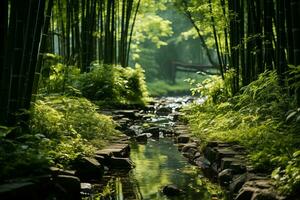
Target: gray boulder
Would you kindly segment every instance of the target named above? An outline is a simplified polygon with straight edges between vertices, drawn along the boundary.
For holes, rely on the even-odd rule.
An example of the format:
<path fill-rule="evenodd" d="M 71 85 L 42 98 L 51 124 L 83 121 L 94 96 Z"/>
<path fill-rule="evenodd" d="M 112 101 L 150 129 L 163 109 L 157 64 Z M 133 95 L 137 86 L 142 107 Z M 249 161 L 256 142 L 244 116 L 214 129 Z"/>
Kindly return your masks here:
<path fill-rule="evenodd" d="M 73 167 L 75 170 L 76 171 L 75 174 L 83 180 L 98 180 L 102 178 L 104 172 L 104 168 L 95 158 L 83 157 L 84 158 L 80 158 L 76 159 L 73 165 Z"/>

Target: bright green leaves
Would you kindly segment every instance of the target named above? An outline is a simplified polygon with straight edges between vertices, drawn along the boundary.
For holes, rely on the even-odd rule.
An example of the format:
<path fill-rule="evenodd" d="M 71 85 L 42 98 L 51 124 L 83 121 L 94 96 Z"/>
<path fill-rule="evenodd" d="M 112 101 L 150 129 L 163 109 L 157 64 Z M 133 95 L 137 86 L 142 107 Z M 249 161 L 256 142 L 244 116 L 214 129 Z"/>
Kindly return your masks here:
<path fill-rule="evenodd" d="M 299 190 L 300 186 L 300 156 L 299 145 L 300 139 L 299 135 L 300 129 L 299 123 L 294 123 L 299 115 L 298 109 L 291 109 L 293 106 L 292 100 L 287 96 L 279 85 L 277 73 L 273 71 L 266 71 L 259 76 L 258 80 L 254 81 L 242 89 L 239 94 L 233 97 L 228 96 L 224 96 L 224 88 L 228 88 L 228 86 L 224 87 L 225 82 L 217 76 L 200 84 L 195 88 L 195 92 L 201 92 L 208 100 L 202 105 L 193 105 L 186 109 L 186 116 L 195 135 L 204 141 L 216 140 L 227 141 L 234 141 L 240 143 L 248 150 L 251 163 L 256 169 L 271 173 L 274 168 L 273 177 L 276 181 L 282 192 L 287 194 Z M 286 113 L 287 110 L 291 110 L 290 112 Z"/>
<path fill-rule="evenodd" d="M 80 75 L 77 82 L 78 89 L 82 92 L 83 96 L 89 99 L 96 101 L 102 105 L 118 105 L 135 104 L 144 105 L 148 97 L 146 86 L 144 78 L 144 72 L 141 67 L 137 65 L 135 69 L 129 67 L 125 68 L 118 66 L 105 65 L 94 63 L 92 70 L 90 72 Z"/>
<path fill-rule="evenodd" d="M 201 35 L 205 37 L 207 46 L 210 48 L 214 48 L 215 42 L 213 36 L 213 28 L 211 20 L 211 16 L 210 7 L 208 1 L 200 0 L 193 0 L 186 4 L 187 8 L 185 6 L 183 1 L 177 0 L 176 3 L 177 7 L 185 13 L 184 9 L 186 9 L 190 12 L 195 23 L 200 30 Z M 224 41 L 225 43 L 224 34 L 224 29 L 229 27 L 228 26 L 229 17 L 227 7 L 228 6 L 222 7 L 220 0 L 212 0 L 212 11 L 214 19 L 218 37 L 222 47 L 225 47 Z M 197 36 L 197 33 L 194 28 L 187 31 L 182 33 L 183 38 L 191 37 L 193 38 Z M 225 17 L 222 10 L 225 9 Z"/>
<path fill-rule="evenodd" d="M 281 167 L 276 168 L 272 173 L 272 178 L 275 179 L 277 185 L 281 191 L 285 194 L 292 194 L 299 190 L 300 188 L 300 152 L 299 150 L 294 152 L 291 159 L 288 163 L 286 167 L 282 169 Z"/>
<path fill-rule="evenodd" d="M 172 25 L 170 21 L 159 16 L 158 13 L 159 12 L 167 9 L 166 5 L 169 0 L 160 1 L 154 0 L 142 0 L 135 24 L 134 30 L 132 38 L 131 49 L 131 57 L 133 61 L 139 63 L 140 57 L 141 52 L 145 50 L 142 47 L 144 43 L 149 42 L 155 45 L 155 48 L 159 48 L 168 44 L 163 40 L 163 39 L 172 35 L 173 31 L 171 25 Z"/>
<path fill-rule="evenodd" d="M 105 65 L 95 62 L 92 63 L 90 72 L 80 74 L 80 71 L 77 67 L 64 65 L 60 63 L 50 66 L 49 79 L 43 80 L 41 86 L 40 93 L 57 93 L 74 96 L 83 96 L 91 100 L 99 101 L 103 104 L 117 104 L 115 105 L 136 103 L 137 104 L 144 105 L 148 96 L 144 76 L 144 72 L 141 67 L 137 65 L 135 69 L 129 67 L 125 68 L 119 66 Z M 131 83 L 135 81 L 135 85 Z"/>
<path fill-rule="evenodd" d="M 80 154 L 91 154 L 94 148 L 103 146 L 108 141 L 119 133 L 115 129 L 116 125 L 110 117 L 97 113 L 97 107 L 92 103 L 84 98 L 69 97 L 56 95 L 52 95 L 39 100 L 33 106 L 33 117 L 31 121 L 31 129 L 34 134 L 41 134 L 45 136 L 42 143 L 44 150 L 51 162 L 55 160 L 60 164 L 65 165 L 71 160 L 75 158 Z"/>

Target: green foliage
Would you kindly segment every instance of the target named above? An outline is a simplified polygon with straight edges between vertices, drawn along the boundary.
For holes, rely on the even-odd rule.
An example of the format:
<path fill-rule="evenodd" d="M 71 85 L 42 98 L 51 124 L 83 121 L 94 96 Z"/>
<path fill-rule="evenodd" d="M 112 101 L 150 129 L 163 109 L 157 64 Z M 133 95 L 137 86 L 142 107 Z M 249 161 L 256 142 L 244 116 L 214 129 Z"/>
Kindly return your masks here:
<path fill-rule="evenodd" d="M 300 108 L 296 108 L 298 109 L 294 109 L 287 112 L 286 119 L 287 122 L 292 122 L 299 123 L 300 121 Z"/>
<path fill-rule="evenodd" d="M 80 91 L 73 87 L 72 86 L 72 82 L 74 82 L 80 74 L 80 70 L 75 66 L 68 66 L 64 64 L 60 63 L 56 63 L 49 66 L 47 76 L 42 79 L 40 83 L 40 93 L 62 93 L 76 95 L 81 95 Z"/>
<path fill-rule="evenodd" d="M 82 154 L 90 154 L 95 147 L 100 148 L 108 141 L 119 133 L 114 129 L 116 125 L 111 118 L 104 115 L 98 114 L 96 106 L 85 98 L 70 97 L 62 96 L 49 96 L 41 99 L 34 104 L 33 113 L 33 118 L 31 122 L 31 128 L 33 133 L 39 134 L 43 134 L 45 138 L 49 139 L 47 144 L 44 145 L 48 146 L 48 149 L 53 149 L 48 152 L 52 162 L 53 161 L 59 164 L 66 164 L 71 160 Z"/>
<path fill-rule="evenodd" d="M 135 69 L 131 68 L 125 68 L 118 66 L 105 65 L 101 65 L 95 62 L 90 72 L 82 74 L 80 76 L 76 82 L 74 82 L 74 87 L 79 88 L 82 93 L 86 98 L 96 101 L 101 104 L 107 104 L 109 103 L 114 105 L 127 104 L 134 104 L 145 105 L 148 95 L 144 78 L 144 72 L 142 68 L 137 64 Z"/>
<path fill-rule="evenodd" d="M 200 30 L 202 36 L 206 39 L 206 43 L 209 48 L 214 48 L 215 43 L 213 35 L 213 28 L 212 24 L 211 19 L 210 5 L 208 1 L 204 0 L 193 0 L 189 1 L 179 0 L 175 0 L 175 4 L 180 11 L 185 12 L 186 8 L 190 12 L 195 23 Z M 224 29 L 228 27 L 229 23 L 228 23 L 231 16 L 228 13 L 227 5 L 224 7 L 226 14 L 222 13 L 222 9 L 221 1 L 217 0 L 212 0 L 212 13 L 214 18 L 215 23 L 214 25 L 216 29 L 219 38 L 220 46 L 225 47 L 225 40 Z M 196 30 L 192 28 L 182 33 L 182 37 L 189 38 L 193 38 L 198 37 Z M 220 49 L 225 53 L 225 48 Z"/>
<path fill-rule="evenodd" d="M 18 176 L 30 175 L 35 168 L 37 174 L 39 170 L 43 170 L 47 165 L 48 161 L 47 156 L 43 150 L 42 152 L 44 140 L 42 134 L 31 134 L 25 133 L 21 135 L 18 135 L 12 139 L 11 136 L 15 134 L 14 129 L 15 131 L 16 127 L 7 127 L 1 126 L 0 133 L 0 169 L 0 182 L 6 179 Z"/>
<path fill-rule="evenodd" d="M 280 190 L 285 194 L 292 194 L 293 196 L 293 193 L 300 190 L 300 150 L 297 151 L 292 154 L 292 159 L 288 162 L 287 166 L 283 169 L 279 167 L 273 171 L 272 176 L 276 181 L 276 183 Z"/>
<path fill-rule="evenodd" d="M 182 80 L 182 83 L 173 85 L 166 82 L 157 80 L 158 81 L 155 81 L 148 83 L 149 92 L 151 96 L 171 96 L 176 95 L 189 94 L 189 85 L 185 83 Z"/>
<path fill-rule="evenodd" d="M 121 105 L 126 104 L 135 104 L 144 105 L 146 102 L 148 94 L 144 78 L 144 70 L 137 64 L 135 69 L 127 67 L 128 68 L 123 68 L 120 66 L 105 65 L 94 62 L 91 67 L 91 71 L 80 75 L 80 70 L 74 66 L 68 66 L 58 63 L 50 67 L 50 71 L 49 78 L 47 78 L 41 82 L 40 93 L 44 94 L 59 93 L 71 96 L 76 96 L 80 97 L 83 96 L 91 100 L 96 101 L 101 104 Z"/>
<path fill-rule="evenodd" d="M 299 123 L 292 123 L 286 120 L 288 110 L 292 110 L 293 105 L 291 100 L 285 93 L 278 83 L 278 78 L 276 73 L 272 71 L 268 71 L 260 75 L 258 79 L 242 89 L 239 94 L 231 98 L 226 97 L 222 92 L 216 93 L 214 88 L 223 88 L 218 79 L 214 82 L 208 81 L 211 85 L 205 85 L 209 88 L 204 88 L 205 94 L 208 99 L 203 105 L 193 105 L 186 109 L 186 115 L 193 131 L 195 135 L 205 141 L 216 140 L 237 142 L 246 147 L 249 153 L 249 158 L 253 166 L 262 171 L 267 172 L 279 167 L 286 169 L 284 177 L 289 177 L 296 176 L 293 172 L 300 170 L 290 166 L 295 166 L 299 162 L 294 162 L 291 156 L 292 152 L 298 151 L 299 147 L 300 139 L 299 135 L 300 129 Z M 299 187 L 299 180 L 295 181 L 286 181 L 281 187 L 287 187 L 284 190 L 289 192 Z M 290 116 L 290 120 L 296 120 L 296 115 Z M 289 160 L 293 161 L 290 164 Z"/>
<path fill-rule="evenodd" d="M 232 96 L 232 91 L 230 86 L 234 71 L 228 71 L 225 75 L 225 80 L 224 80 L 219 76 L 215 75 L 211 76 L 200 83 L 194 83 L 197 81 L 193 80 L 188 80 L 191 86 L 192 86 L 191 91 L 193 95 L 199 94 L 203 97 L 207 97 L 207 102 L 212 103 L 218 103 L 225 102 L 228 98 Z"/>
<path fill-rule="evenodd" d="M 300 86 L 300 65 L 296 66 L 291 65 L 289 66 L 290 70 L 289 68 L 289 73 L 290 77 L 289 80 L 292 84 L 289 86 L 292 88 L 299 88 Z"/>
<path fill-rule="evenodd" d="M 282 88 L 278 83 L 278 77 L 276 73 L 276 71 L 267 71 L 261 74 L 260 74 L 257 80 L 252 82 L 247 86 L 241 89 L 242 91 L 242 95 L 238 96 L 237 97 L 239 104 L 237 105 L 255 104 L 259 105 L 263 103 L 267 103 L 268 104 L 272 102 L 279 103 L 284 101 L 285 96 L 283 92 Z"/>
<path fill-rule="evenodd" d="M 21 133 L 16 133 L 17 128 L 12 128 L 0 126 L 0 178 L 10 178 L 10 176 L 20 176 L 24 175 L 28 176 L 33 171 L 43 170 L 45 167 L 55 165 L 59 167 L 67 167 L 70 162 L 80 155 L 92 155 L 96 149 L 102 147 L 119 135 L 119 132 L 115 130 L 116 125 L 110 117 L 98 113 L 96 106 L 85 98 L 71 97 L 55 95 L 43 97 L 36 101 L 32 108 L 32 118 L 30 122 L 30 130 Z"/>

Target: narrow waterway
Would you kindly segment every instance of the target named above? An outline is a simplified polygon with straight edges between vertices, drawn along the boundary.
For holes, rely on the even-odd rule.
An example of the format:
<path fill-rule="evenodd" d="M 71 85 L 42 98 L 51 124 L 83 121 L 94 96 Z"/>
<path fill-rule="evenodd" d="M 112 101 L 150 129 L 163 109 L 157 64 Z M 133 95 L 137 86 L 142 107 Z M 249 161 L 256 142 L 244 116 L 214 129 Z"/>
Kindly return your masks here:
<path fill-rule="evenodd" d="M 222 194 L 217 188 L 217 187 L 204 178 L 200 170 L 196 167 L 187 162 L 186 158 L 183 157 L 174 144 L 171 138 L 162 138 L 158 140 L 148 140 L 147 144 L 139 144 L 135 142 L 131 142 L 131 158 L 136 165 L 134 169 L 129 172 L 115 172 L 106 177 L 107 181 L 106 192 L 110 193 L 101 199 L 126 200 L 166 200 L 170 199 L 175 200 L 198 200 L 223 199 Z M 168 197 L 162 193 L 163 187 L 170 184 L 175 185 L 183 191 L 181 195 Z"/>
<path fill-rule="evenodd" d="M 191 165 L 187 161 L 179 152 L 177 148 L 169 138 L 156 141 L 151 140 L 146 145 L 136 144 L 132 144 L 132 149 L 131 158 L 137 164 L 131 176 L 138 182 L 140 192 L 143 198 L 143 199 L 156 200 L 176 199 L 177 200 L 206 199 L 211 199 L 213 195 L 209 193 L 214 191 L 208 191 L 206 187 L 205 181 L 200 171 L 196 167 Z M 176 197 L 168 198 L 162 194 L 161 190 L 165 185 L 173 184 L 183 190 L 183 194 Z"/>
<path fill-rule="evenodd" d="M 199 200 L 224 199 L 222 192 L 217 185 L 211 183 L 204 177 L 198 167 L 191 165 L 185 157 L 178 150 L 173 137 L 162 137 L 162 134 L 160 138 L 148 138 L 147 142 L 139 143 L 133 140 L 130 143 L 131 150 L 130 157 L 135 164 L 135 168 L 128 172 L 121 172 L 119 171 L 111 172 L 104 177 L 104 183 L 101 187 L 101 192 L 92 199 L 133 200 L 138 200 L 142 199 L 147 200 Z M 155 127 L 160 127 L 169 128 L 175 125 L 170 114 L 163 116 L 154 115 L 142 123 L 144 124 L 155 124 Z M 178 189 L 182 191 L 179 195 L 173 196 L 167 196 L 163 194 L 162 189 L 168 185 L 175 185 Z M 181 106 L 183 101 L 175 98 L 171 102 L 167 100 L 167 105 L 172 106 L 173 110 Z M 135 124 L 131 126 L 137 130 L 143 125 L 139 124 Z"/>

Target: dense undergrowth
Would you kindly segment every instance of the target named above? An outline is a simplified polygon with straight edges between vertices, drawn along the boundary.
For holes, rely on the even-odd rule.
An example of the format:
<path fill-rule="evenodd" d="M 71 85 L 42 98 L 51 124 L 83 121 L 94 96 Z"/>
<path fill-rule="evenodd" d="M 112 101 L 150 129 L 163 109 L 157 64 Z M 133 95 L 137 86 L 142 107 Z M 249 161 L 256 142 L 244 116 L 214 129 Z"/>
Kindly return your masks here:
<path fill-rule="evenodd" d="M 141 67 L 137 66 L 135 69 L 116 66 L 104 65 L 93 63 L 89 73 L 81 73 L 77 67 L 69 66 L 59 63 L 49 66 L 46 76 L 42 80 L 40 84 L 39 94 L 31 107 L 31 111 L 24 111 L 26 116 L 30 116 L 30 121 L 22 122 L 22 126 L 18 125 L 11 127 L 0 126 L 0 180 L 22 176 L 26 176 L 44 171 L 51 166 L 66 168 L 70 167 L 70 163 L 79 156 L 89 156 L 93 155 L 95 151 L 120 136 L 120 132 L 116 130 L 117 124 L 108 116 L 99 113 L 99 109 L 105 107 L 134 105 L 135 106 L 144 106 L 148 97 L 146 86 L 144 79 L 144 73 Z"/>
<path fill-rule="evenodd" d="M 78 68 L 73 66 L 67 66 L 60 63 L 50 66 L 50 70 L 49 79 L 42 80 L 42 85 L 40 93 L 62 93 L 74 96 L 81 96 L 91 100 L 98 105 L 105 106 L 118 106 L 131 105 L 144 106 L 148 98 L 148 94 L 145 81 L 144 71 L 138 64 L 135 68 L 107 65 L 95 62 L 91 64 L 90 71 L 82 74 Z"/>
<path fill-rule="evenodd" d="M 207 101 L 202 105 L 192 105 L 185 109 L 187 119 L 195 135 L 203 141 L 209 141 L 216 140 L 232 142 L 237 142 L 245 147 L 249 154 L 249 159 L 254 167 L 259 171 L 271 173 L 281 191 L 286 194 L 291 194 L 300 189 L 300 134 L 300 118 L 293 100 L 288 96 L 286 91 L 279 84 L 276 72 L 268 71 L 259 76 L 258 80 L 241 89 L 240 93 L 232 97 L 230 86 L 228 83 L 231 77 L 229 72 L 224 82 L 221 78 L 215 76 L 210 79 L 206 80 L 192 89 L 195 94 L 199 92 L 203 95 L 207 97 Z"/>
<path fill-rule="evenodd" d="M 16 176 L 27 175 L 32 172 L 37 173 L 37 169 L 43 170 L 47 167 L 51 166 L 55 166 L 64 168 L 68 168 L 71 161 L 77 158 L 77 156 L 86 156 L 93 155 L 96 149 L 102 147 L 108 142 L 114 139 L 120 134 L 115 128 L 117 124 L 109 117 L 98 113 L 96 105 L 84 98 L 61 96 L 63 95 L 50 95 L 42 97 L 34 103 L 32 110 L 32 116 L 27 133 L 23 133 L 13 139 L 5 138 L 1 138 L 0 152 L 2 156 L 0 156 L 1 162 L 6 164 L 0 166 L 0 177 L 9 179 L 11 175 Z M 2 127 L 2 131 L 11 132 L 8 128 Z"/>

